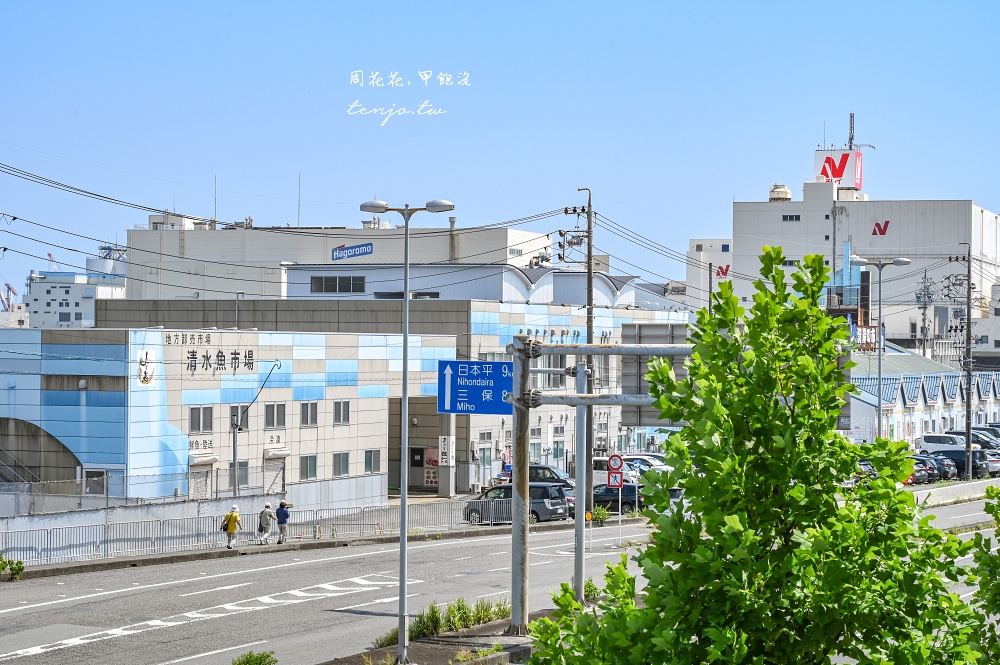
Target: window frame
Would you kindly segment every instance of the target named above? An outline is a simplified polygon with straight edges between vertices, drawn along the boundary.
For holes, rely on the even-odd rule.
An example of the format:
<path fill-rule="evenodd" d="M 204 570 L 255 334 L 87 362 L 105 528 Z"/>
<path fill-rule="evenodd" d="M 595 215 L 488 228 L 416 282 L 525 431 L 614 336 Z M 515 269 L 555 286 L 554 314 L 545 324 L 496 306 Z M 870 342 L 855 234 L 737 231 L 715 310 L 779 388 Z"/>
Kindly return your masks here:
<path fill-rule="evenodd" d="M 369 449 L 364 451 L 365 455 L 364 472 L 366 474 L 376 474 L 381 473 L 381 449 Z"/>
<path fill-rule="evenodd" d="M 264 430 L 283 430 L 286 426 L 287 407 L 285 402 L 267 402 L 264 404 L 265 418 Z"/>
<path fill-rule="evenodd" d="M 334 452 L 332 460 L 332 477 L 344 477 L 350 475 L 350 455 L 349 451 L 342 451 L 338 452 Z"/>
<path fill-rule="evenodd" d="M 189 406 L 189 413 L 188 428 L 189 434 L 204 434 L 213 432 L 213 406 L 208 405 Z M 193 417 L 196 409 L 199 413 L 198 417 L 199 421 L 199 429 L 195 430 L 191 426 L 193 422 Z M 207 410 L 207 417 L 208 429 L 205 429 L 206 419 L 205 410 Z"/>
<path fill-rule="evenodd" d="M 335 426 L 342 425 L 350 425 L 350 399 L 338 399 L 333 401 L 333 423 Z"/>
<path fill-rule="evenodd" d="M 318 467 L 316 454 L 310 454 L 308 455 L 299 455 L 299 461 L 300 481 L 317 480 L 317 469 Z"/>
<path fill-rule="evenodd" d="M 319 426 L 318 409 L 318 401 L 300 402 L 300 428 L 314 428 Z"/>
<path fill-rule="evenodd" d="M 230 403 L 229 424 L 231 428 L 235 416 L 240 418 L 238 425 L 242 431 L 249 431 L 249 405 L 245 404 L 236 404 Z"/>

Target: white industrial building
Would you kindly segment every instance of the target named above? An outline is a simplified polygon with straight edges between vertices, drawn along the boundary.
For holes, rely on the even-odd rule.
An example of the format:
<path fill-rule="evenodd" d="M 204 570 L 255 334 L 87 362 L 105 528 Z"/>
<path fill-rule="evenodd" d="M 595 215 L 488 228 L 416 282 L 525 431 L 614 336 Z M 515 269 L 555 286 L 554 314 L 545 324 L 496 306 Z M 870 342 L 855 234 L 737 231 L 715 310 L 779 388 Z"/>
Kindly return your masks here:
<path fill-rule="evenodd" d="M 86 261 L 86 272 L 73 272 L 54 270 L 38 272 L 32 271 L 28 277 L 22 303 L 27 314 L 29 323 L 26 327 L 45 329 L 72 328 L 94 328 L 95 302 L 99 299 L 122 299 L 126 297 L 126 267 L 124 250 L 116 247 L 101 247 L 98 257 L 88 257 Z"/>
<path fill-rule="evenodd" d="M 966 274 L 966 263 L 949 261 L 949 257 L 965 256 L 971 244 L 972 275 L 976 293 L 972 315 L 974 320 L 989 314 L 989 288 L 996 282 L 1000 264 L 1000 216 L 968 200 L 882 201 L 862 193 L 862 152 L 851 148 L 844 150 L 817 150 L 813 177 L 803 184 L 801 200 L 793 200 L 788 186 L 773 185 L 767 201 L 733 203 L 733 266 L 735 292 L 746 303 L 754 292 L 750 277 L 759 274 L 759 257 L 762 246 L 782 246 L 790 268 L 808 254 L 822 253 L 833 274 L 827 306 L 842 309 L 860 308 L 865 323 L 877 324 L 878 276 L 876 268 L 867 268 L 867 277 L 849 263 L 852 254 L 874 261 L 904 257 L 913 261 L 908 267 L 889 266 L 883 269 L 881 293 L 888 339 L 928 339 L 928 354 L 945 361 L 953 355 L 950 331 L 965 320 L 964 288 L 945 290 L 949 275 Z M 917 297 L 926 274 L 929 297 Z M 934 339 L 945 343 L 932 345 Z"/>

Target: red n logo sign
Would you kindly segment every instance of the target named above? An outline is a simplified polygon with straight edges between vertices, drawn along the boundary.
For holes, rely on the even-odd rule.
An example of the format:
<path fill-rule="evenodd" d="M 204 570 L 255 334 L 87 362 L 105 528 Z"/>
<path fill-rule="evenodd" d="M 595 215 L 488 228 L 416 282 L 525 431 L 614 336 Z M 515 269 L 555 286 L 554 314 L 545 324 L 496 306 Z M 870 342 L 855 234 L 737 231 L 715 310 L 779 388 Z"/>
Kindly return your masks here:
<path fill-rule="evenodd" d="M 882 236 L 886 235 L 889 226 L 890 220 L 886 220 L 881 224 L 875 221 L 873 230 L 871 235 L 878 235 Z"/>
<path fill-rule="evenodd" d="M 849 153 L 843 153 L 840 157 L 839 164 L 835 162 L 832 156 L 826 157 L 820 174 L 828 180 L 840 181 L 843 177 L 849 157 Z"/>
<path fill-rule="evenodd" d="M 722 266 L 718 266 L 715 275 L 718 278 L 723 278 L 727 277 L 730 267 L 729 263 L 728 265 Z"/>

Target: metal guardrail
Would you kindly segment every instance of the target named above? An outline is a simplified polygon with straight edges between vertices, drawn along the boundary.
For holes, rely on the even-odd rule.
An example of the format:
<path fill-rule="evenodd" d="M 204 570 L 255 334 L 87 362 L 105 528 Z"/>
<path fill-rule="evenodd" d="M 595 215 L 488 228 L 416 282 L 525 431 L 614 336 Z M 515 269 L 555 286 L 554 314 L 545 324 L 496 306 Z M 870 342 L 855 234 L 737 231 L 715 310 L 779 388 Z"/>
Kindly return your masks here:
<path fill-rule="evenodd" d="M 0 532 L 0 555 L 23 561 L 26 566 L 224 547 L 226 538 L 220 527 L 224 515 L 112 523 Z M 400 506 L 381 505 L 365 507 L 289 511 L 288 540 L 296 540 L 359 538 L 398 534 L 400 522 Z M 408 505 L 408 526 L 410 534 L 446 531 L 469 526 L 467 515 L 475 512 L 474 524 L 491 521 L 480 517 L 477 511 L 466 510 L 468 505 L 482 502 L 463 500 Z M 259 541 L 257 514 L 241 514 L 243 530 L 238 534 L 237 545 L 248 545 Z M 509 508 L 505 511 L 498 509 L 496 515 L 507 515 L 496 522 L 509 521 Z M 277 525 L 272 525 L 270 542 L 276 542 L 278 535 Z"/>

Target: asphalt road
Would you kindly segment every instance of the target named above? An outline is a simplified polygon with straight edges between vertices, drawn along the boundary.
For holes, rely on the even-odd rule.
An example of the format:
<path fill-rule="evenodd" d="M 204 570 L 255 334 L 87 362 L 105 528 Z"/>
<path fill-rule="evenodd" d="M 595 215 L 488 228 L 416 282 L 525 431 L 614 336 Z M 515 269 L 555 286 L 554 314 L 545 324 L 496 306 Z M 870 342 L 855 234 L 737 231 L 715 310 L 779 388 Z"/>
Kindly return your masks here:
<path fill-rule="evenodd" d="M 0 586 L 0 662 L 86 665 L 176 665 L 230 665 L 234 657 L 249 650 L 274 650 L 281 663 L 308 665 L 365 651 L 374 639 L 395 627 L 398 604 L 398 544 L 268 554 L 25 580 Z M 433 603 L 442 603 L 462 597 L 471 602 L 480 597 L 509 597 L 511 577 L 511 539 L 510 535 L 409 543 L 409 610 L 411 615 Z M 563 582 L 570 582 L 573 569 L 573 532 L 569 530 L 530 535 L 530 610 L 552 607 L 551 594 Z M 606 562 L 626 551 L 618 545 L 618 526 L 594 530 L 592 551 L 586 556 L 587 575 L 599 582 Z M 623 527 L 624 545 L 646 539 L 646 526 Z"/>

